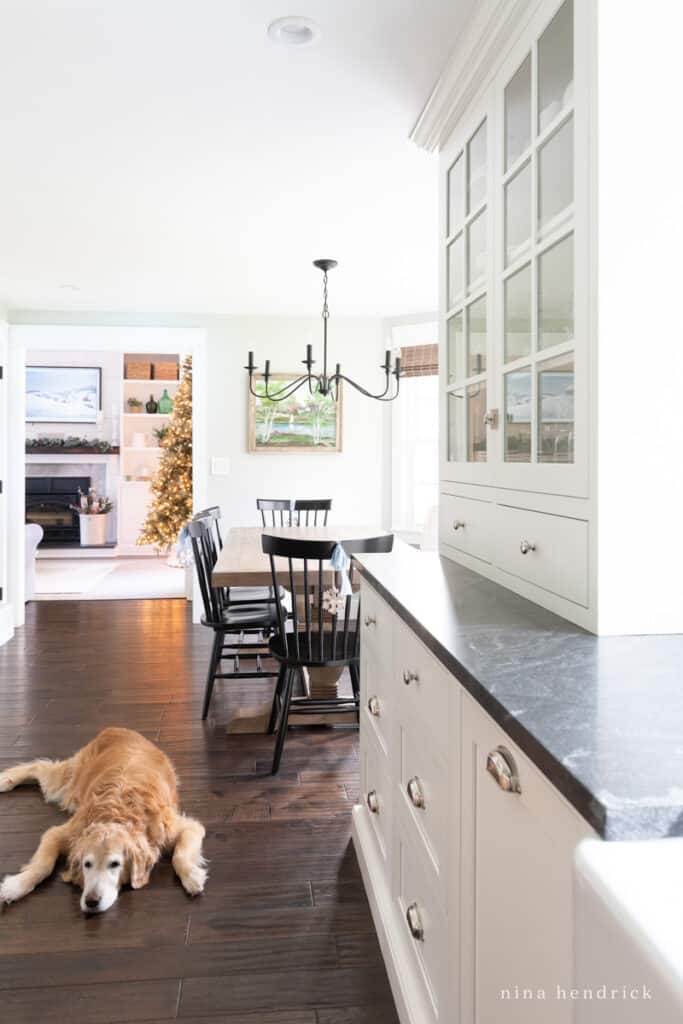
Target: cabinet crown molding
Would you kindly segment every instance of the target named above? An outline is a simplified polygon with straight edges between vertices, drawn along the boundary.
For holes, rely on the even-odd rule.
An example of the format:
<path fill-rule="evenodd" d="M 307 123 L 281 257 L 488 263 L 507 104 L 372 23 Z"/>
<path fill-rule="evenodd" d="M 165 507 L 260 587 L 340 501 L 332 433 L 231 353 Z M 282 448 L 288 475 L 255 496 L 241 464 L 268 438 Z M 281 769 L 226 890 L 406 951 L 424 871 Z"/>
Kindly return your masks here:
<path fill-rule="evenodd" d="M 462 36 L 410 133 L 410 139 L 423 149 L 433 151 L 442 146 L 472 101 L 502 58 L 515 38 L 516 32 L 537 6 L 537 0 L 484 0 L 475 5 L 475 9 Z"/>

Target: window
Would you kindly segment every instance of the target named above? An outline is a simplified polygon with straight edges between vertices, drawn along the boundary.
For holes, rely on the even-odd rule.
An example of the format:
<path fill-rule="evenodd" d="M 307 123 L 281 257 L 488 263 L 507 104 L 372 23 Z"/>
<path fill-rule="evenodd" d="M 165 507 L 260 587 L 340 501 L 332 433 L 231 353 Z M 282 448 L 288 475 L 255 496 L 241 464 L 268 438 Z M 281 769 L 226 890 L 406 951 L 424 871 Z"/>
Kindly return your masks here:
<path fill-rule="evenodd" d="M 438 447 L 439 415 L 437 322 L 413 325 L 397 325 L 392 330 L 392 345 L 396 351 L 401 350 L 403 375 L 401 381 L 399 398 L 391 404 L 392 430 L 392 528 L 410 542 L 419 542 L 425 527 L 435 520 L 435 511 L 438 504 L 438 484 L 439 470 Z"/>

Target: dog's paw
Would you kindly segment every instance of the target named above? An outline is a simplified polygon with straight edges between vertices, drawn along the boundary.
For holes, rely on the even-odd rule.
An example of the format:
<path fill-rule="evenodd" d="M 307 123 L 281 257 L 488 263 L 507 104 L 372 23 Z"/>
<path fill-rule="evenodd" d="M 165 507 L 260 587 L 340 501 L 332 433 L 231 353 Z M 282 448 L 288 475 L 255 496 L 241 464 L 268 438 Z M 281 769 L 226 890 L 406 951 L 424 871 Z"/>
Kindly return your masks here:
<path fill-rule="evenodd" d="M 208 876 L 208 872 L 205 868 L 198 865 L 193 865 L 181 875 L 181 882 L 183 887 L 188 894 L 194 896 L 202 893 Z"/>
<path fill-rule="evenodd" d="M 27 884 L 27 879 L 22 873 L 14 875 L 6 875 L 0 886 L 0 902 L 9 903 L 15 902 L 25 896 L 31 890 L 31 886 Z"/>
<path fill-rule="evenodd" d="M 12 775 L 11 769 L 7 769 L 7 770 L 0 772 L 0 792 L 8 792 L 15 788 L 16 783 Z"/>

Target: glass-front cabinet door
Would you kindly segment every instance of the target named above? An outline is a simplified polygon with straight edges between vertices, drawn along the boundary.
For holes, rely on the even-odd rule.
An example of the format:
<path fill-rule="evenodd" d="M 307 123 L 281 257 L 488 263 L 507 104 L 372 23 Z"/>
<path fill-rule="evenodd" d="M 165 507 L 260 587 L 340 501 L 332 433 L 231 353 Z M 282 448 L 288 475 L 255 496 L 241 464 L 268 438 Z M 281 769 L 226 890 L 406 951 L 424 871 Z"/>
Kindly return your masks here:
<path fill-rule="evenodd" d="M 571 495 L 587 493 L 586 422 L 587 413 L 586 260 L 587 208 L 583 166 L 587 165 L 585 113 L 576 99 L 575 0 L 566 0 L 560 5 L 547 4 L 510 54 L 476 109 L 476 115 L 454 133 L 443 153 L 444 265 L 445 409 L 445 442 L 442 459 L 443 479 Z"/>
<path fill-rule="evenodd" d="M 485 466 L 488 461 L 488 434 L 486 422 L 488 404 L 490 369 L 490 305 L 491 253 L 489 121 L 484 113 L 479 119 L 474 120 L 454 155 L 447 172 L 445 203 L 446 236 L 445 241 L 445 339 L 446 365 L 441 377 L 445 387 L 445 461 L 462 467 Z"/>

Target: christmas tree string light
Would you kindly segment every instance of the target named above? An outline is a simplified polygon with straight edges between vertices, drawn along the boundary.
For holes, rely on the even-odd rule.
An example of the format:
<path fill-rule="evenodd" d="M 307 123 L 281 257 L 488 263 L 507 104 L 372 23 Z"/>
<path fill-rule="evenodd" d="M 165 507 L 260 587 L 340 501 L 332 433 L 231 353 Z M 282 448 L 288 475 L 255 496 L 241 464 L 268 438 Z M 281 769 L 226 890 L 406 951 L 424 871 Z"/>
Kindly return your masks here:
<path fill-rule="evenodd" d="M 145 522 L 137 541 L 138 545 L 153 545 L 160 551 L 166 551 L 177 542 L 180 530 L 192 516 L 192 359 L 190 355 L 183 362 L 181 379 L 177 389 L 167 432 L 158 442 L 162 451 L 158 468 L 151 485 L 152 499 Z"/>

